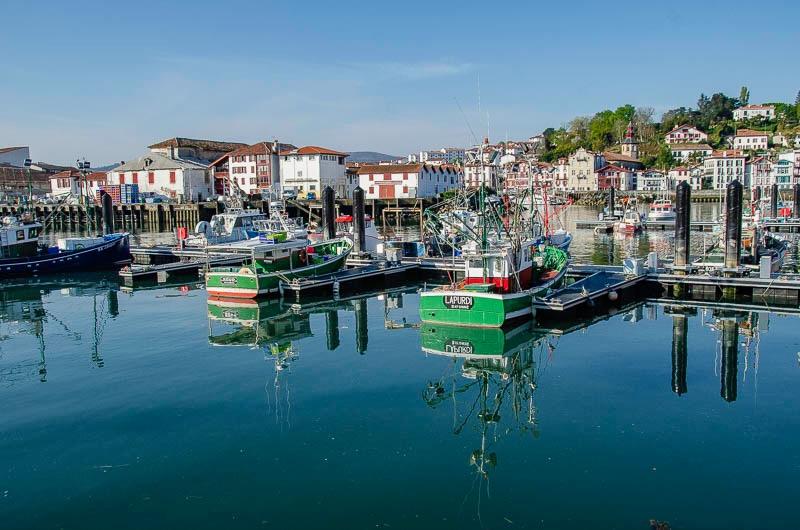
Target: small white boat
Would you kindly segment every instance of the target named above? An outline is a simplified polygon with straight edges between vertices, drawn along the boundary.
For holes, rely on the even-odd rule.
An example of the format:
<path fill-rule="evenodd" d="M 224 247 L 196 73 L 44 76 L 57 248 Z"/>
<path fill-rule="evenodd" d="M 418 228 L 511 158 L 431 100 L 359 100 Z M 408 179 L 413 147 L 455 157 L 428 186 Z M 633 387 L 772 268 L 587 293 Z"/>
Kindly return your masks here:
<path fill-rule="evenodd" d="M 675 211 L 671 201 L 661 199 L 653 202 L 647 214 L 647 219 L 653 221 L 674 221 L 676 217 Z"/>
<path fill-rule="evenodd" d="M 615 230 L 620 233 L 631 234 L 641 231 L 643 227 L 640 214 L 638 211 L 629 209 L 625 211 L 622 219 L 615 224 Z"/>
<path fill-rule="evenodd" d="M 230 208 L 224 212 L 214 215 L 209 222 L 201 221 L 195 226 L 195 232 L 186 238 L 185 243 L 186 247 L 193 247 L 204 248 L 210 245 L 217 245 L 246 240 L 257 235 L 258 231 L 255 226 L 256 222 L 268 219 L 265 213 L 255 209 Z"/>

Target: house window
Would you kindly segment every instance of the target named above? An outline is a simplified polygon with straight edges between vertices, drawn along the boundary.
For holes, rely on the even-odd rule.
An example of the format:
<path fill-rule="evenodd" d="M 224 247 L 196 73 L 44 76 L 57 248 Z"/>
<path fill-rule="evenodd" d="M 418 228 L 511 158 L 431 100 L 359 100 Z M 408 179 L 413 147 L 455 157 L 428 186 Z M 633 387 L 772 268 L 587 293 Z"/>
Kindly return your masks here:
<path fill-rule="evenodd" d="M 408 186 L 403 186 L 403 193 L 406 193 L 407 194 L 409 189 Z"/>
<path fill-rule="evenodd" d="M 370 186 L 369 189 L 369 194 L 374 194 L 374 187 Z"/>
<path fill-rule="evenodd" d="M 171 184 L 175 184 L 176 182 L 176 172 L 174 171 L 170 171 L 169 176 L 169 183 Z"/>
<path fill-rule="evenodd" d="M 408 180 L 408 174 L 406 173 L 403 174 L 403 178 L 404 182 L 406 180 Z"/>
<path fill-rule="evenodd" d="M 374 179 L 374 175 L 371 175 L 370 173 L 369 177 L 369 181 L 373 181 Z"/>
<path fill-rule="evenodd" d="M 155 182 L 155 177 L 154 172 L 149 172 L 148 175 L 148 184 L 153 185 Z"/>
<path fill-rule="evenodd" d="M 134 184 L 138 184 L 138 174 L 137 172 L 133 172 L 132 175 L 132 183 Z"/>
<path fill-rule="evenodd" d="M 250 183 L 251 185 L 255 185 L 256 183 L 256 178 L 252 177 L 250 179 Z"/>
<path fill-rule="evenodd" d="M 124 173 L 120 173 L 119 176 L 119 183 L 121 184 L 125 184 L 126 180 L 125 178 L 125 174 Z"/>

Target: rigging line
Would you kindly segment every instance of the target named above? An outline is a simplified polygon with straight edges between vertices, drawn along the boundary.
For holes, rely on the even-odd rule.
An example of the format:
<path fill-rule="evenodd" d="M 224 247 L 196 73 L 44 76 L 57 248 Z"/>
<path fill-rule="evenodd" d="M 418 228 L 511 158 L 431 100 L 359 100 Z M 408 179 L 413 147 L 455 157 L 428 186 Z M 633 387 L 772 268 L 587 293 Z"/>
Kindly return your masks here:
<path fill-rule="evenodd" d="M 476 136 L 459 102 L 457 98 L 453 97 L 454 101 L 455 101 L 458 108 L 461 113 L 467 127 L 475 143 L 480 143 Z"/>

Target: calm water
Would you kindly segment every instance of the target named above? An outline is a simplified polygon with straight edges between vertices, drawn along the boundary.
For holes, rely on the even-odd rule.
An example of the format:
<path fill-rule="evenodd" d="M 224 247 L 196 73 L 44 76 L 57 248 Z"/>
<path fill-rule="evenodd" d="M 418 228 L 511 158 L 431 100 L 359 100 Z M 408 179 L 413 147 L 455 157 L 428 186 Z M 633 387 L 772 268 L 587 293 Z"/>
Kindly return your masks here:
<path fill-rule="evenodd" d="M 800 460 L 795 441 L 800 431 L 798 318 L 764 313 L 720 314 L 707 309 L 673 314 L 661 305 L 638 306 L 586 327 L 559 322 L 560 335 L 520 328 L 503 333 L 471 333 L 417 326 L 417 293 L 400 292 L 335 304 L 331 301 L 292 307 L 275 302 L 248 307 L 210 305 L 203 290 L 193 285 L 121 293 L 112 278 L 89 277 L 58 284 L 44 281 L 0 288 L 0 401 L 4 404 L 0 432 L 0 520 L 3 528 L 365 528 L 648 528 L 649 518 L 669 521 L 673 528 L 786 528 L 794 525 Z"/>

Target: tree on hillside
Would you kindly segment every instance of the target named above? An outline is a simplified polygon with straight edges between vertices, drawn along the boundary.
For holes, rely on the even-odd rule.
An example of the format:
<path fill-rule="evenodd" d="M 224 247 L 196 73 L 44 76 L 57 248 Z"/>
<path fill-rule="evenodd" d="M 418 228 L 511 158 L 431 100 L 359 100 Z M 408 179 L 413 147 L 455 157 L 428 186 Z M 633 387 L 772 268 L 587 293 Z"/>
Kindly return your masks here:
<path fill-rule="evenodd" d="M 578 116 L 569 123 L 568 128 L 569 133 L 573 136 L 573 140 L 578 144 L 583 145 L 588 145 L 589 139 L 589 130 L 590 118 L 585 116 Z"/>
<path fill-rule="evenodd" d="M 651 107 L 637 107 L 632 120 L 639 140 L 644 143 L 648 143 L 654 141 L 656 129 L 653 123 L 654 109 Z"/>
<path fill-rule="evenodd" d="M 800 119 L 800 92 L 799 90 L 795 100 L 796 116 L 799 121 Z"/>
<path fill-rule="evenodd" d="M 734 98 L 730 98 L 721 93 L 715 93 L 709 98 L 702 93 L 698 101 L 698 111 L 700 114 L 700 120 L 698 125 L 706 127 L 718 122 L 731 119 L 737 102 Z"/>
<path fill-rule="evenodd" d="M 658 154 L 655 160 L 655 166 L 663 170 L 669 170 L 675 165 L 676 161 L 672 154 L 670 147 L 665 144 L 662 144 Z"/>
<path fill-rule="evenodd" d="M 749 90 L 746 86 L 742 86 L 740 90 L 740 92 L 739 101 L 740 105 L 745 106 L 749 104 L 749 100 L 750 94 Z"/>

